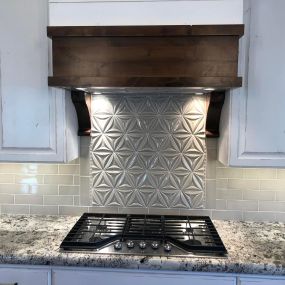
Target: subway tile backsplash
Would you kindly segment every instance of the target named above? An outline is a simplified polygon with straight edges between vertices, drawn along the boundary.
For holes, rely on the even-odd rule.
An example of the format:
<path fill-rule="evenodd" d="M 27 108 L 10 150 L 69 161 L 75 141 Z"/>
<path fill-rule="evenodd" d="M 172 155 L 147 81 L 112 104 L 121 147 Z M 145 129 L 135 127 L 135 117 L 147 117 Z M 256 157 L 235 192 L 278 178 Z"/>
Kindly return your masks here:
<path fill-rule="evenodd" d="M 14 164 L 0 163 L 0 205 L 1 213 L 48 215 L 79 215 L 84 212 L 135 213 L 141 211 L 152 214 L 197 214 L 208 215 L 215 219 L 267 221 L 285 221 L 285 169 L 272 169 L 228 168 L 216 161 L 216 139 L 207 139 L 207 147 L 208 157 L 206 177 L 206 208 L 197 210 L 167 209 L 152 208 L 146 209 L 130 209 L 118 207 L 92 207 L 89 195 L 89 150 L 90 138 L 84 137 L 81 140 L 81 153 L 80 158 L 66 165 L 50 164 Z M 65 175 L 63 181 L 59 176 Z"/>

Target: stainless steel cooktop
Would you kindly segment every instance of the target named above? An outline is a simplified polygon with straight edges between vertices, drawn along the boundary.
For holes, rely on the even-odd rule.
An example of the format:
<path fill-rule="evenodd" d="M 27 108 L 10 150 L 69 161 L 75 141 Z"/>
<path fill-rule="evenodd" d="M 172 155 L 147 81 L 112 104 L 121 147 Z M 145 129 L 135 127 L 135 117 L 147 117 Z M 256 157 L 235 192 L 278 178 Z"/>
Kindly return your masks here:
<path fill-rule="evenodd" d="M 145 215 L 94 214 L 89 213 L 84 213 L 62 242 L 60 248 L 65 251 L 88 251 L 101 254 L 120 254 L 131 255 L 154 256 L 182 256 L 191 257 L 200 256 L 224 257 L 227 255 L 227 251 L 210 218 L 205 216 L 177 216 Z"/>

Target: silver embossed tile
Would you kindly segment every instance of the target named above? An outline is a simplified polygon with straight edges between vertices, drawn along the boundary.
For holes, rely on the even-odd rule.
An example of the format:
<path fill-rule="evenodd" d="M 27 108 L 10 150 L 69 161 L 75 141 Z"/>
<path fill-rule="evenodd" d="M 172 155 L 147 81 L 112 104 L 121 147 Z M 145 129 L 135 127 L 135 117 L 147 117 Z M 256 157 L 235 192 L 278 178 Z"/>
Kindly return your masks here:
<path fill-rule="evenodd" d="M 183 208 L 201 208 L 204 204 L 206 154 L 205 138 L 206 106 L 207 97 L 203 96 L 187 95 L 128 95 L 92 95 L 92 104 L 91 163 L 91 198 L 94 206 L 136 207 Z"/>

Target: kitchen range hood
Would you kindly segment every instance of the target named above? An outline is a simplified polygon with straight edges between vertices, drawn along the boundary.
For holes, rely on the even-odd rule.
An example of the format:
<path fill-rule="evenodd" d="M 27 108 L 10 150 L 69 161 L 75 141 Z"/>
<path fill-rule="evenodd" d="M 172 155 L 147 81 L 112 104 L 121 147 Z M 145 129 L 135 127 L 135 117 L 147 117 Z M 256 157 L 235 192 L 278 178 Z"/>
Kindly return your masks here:
<path fill-rule="evenodd" d="M 226 89 L 242 86 L 242 79 L 237 76 L 238 66 L 238 49 L 239 39 L 243 34 L 244 29 L 243 25 L 208 25 L 186 26 L 96 26 L 86 27 L 82 26 L 54 27 L 48 27 L 48 35 L 52 40 L 53 66 L 53 76 L 48 78 L 49 86 L 68 88 L 72 91 L 72 97 L 78 115 L 79 127 L 79 135 L 90 135 L 90 94 L 126 93 L 180 93 L 211 94 L 207 120 L 207 136 L 218 136 L 219 119 Z"/>

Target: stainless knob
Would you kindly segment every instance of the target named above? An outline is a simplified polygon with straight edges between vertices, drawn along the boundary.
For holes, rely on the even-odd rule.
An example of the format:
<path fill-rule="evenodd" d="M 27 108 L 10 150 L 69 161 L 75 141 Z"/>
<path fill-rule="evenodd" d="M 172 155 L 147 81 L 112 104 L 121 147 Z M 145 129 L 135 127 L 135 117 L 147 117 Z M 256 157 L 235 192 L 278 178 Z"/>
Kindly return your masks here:
<path fill-rule="evenodd" d="M 141 249 L 145 249 L 146 247 L 146 242 L 144 241 L 140 241 L 139 244 L 139 248 Z"/>
<path fill-rule="evenodd" d="M 159 242 L 157 241 L 153 241 L 151 244 L 152 249 L 158 249 L 159 245 Z"/>
<path fill-rule="evenodd" d="M 166 252 L 170 252 L 172 248 L 171 244 L 167 243 L 164 245 L 164 249 Z"/>
<path fill-rule="evenodd" d="M 128 240 L 130 241 L 127 241 L 127 247 L 130 248 L 134 248 L 134 242 L 132 240 Z"/>
<path fill-rule="evenodd" d="M 114 248 L 117 250 L 121 250 L 122 248 L 122 242 L 118 241 L 114 244 Z"/>

